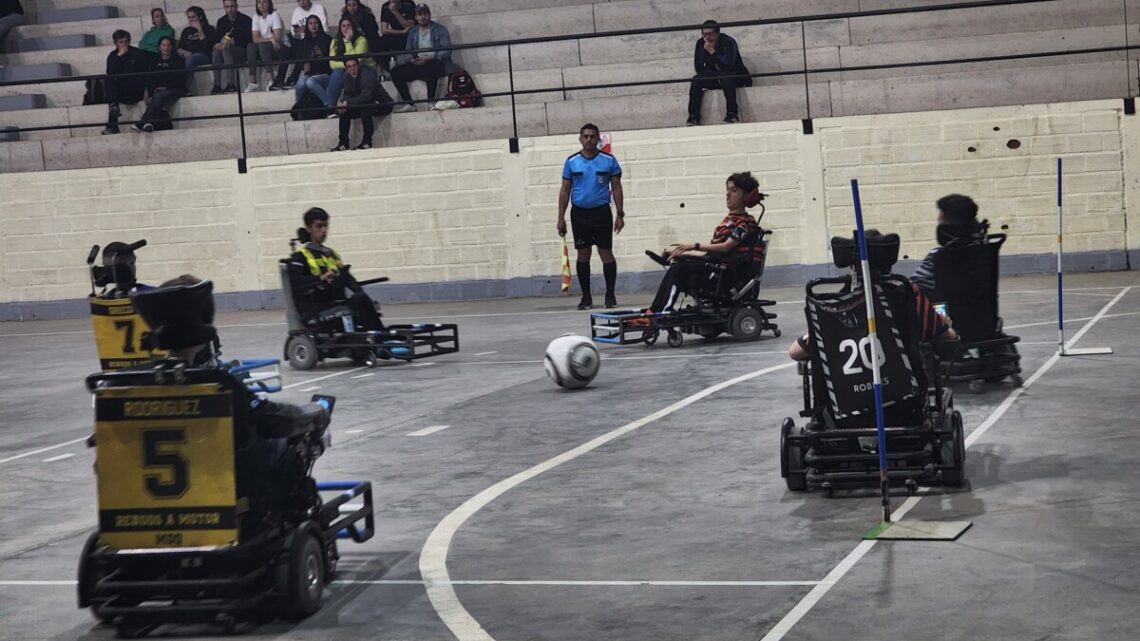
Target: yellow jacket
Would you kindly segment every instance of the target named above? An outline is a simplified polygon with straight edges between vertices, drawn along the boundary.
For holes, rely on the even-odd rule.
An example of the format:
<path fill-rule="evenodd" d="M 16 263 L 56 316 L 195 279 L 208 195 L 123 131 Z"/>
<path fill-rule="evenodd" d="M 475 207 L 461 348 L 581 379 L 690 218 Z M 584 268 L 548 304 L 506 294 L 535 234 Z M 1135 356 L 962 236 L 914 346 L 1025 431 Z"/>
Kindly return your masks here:
<path fill-rule="evenodd" d="M 369 53 L 369 48 L 366 40 L 363 35 L 359 35 L 351 42 L 346 42 L 346 51 L 343 52 L 339 51 L 339 38 L 333 38 L 330 46 L 329 57 Z M 365 66 L 375 67 L 376 63 L 374 59 L 370 57 L 365 57 L 357 59 Z M 330 67 L 333 69 L 344 69 L 344 62 L 339 60 L 330 60 Z"/>

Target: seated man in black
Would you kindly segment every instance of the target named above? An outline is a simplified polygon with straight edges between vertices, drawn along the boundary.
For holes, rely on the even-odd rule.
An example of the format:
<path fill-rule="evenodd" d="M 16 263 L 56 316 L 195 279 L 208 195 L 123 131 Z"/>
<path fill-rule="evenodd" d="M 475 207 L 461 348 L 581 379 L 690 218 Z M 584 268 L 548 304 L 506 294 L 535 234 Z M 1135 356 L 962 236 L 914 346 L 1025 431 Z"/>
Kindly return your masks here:
<path fill-rule="evenodd" d="M 936 204 L 938 209 L 938 233 L 950 236 L 949 238 L 938 238 L 939 245 L 929 252 L 911 279 L 924 293 L 929 294 L 935 290 L 934 259 L 943 246 L 956 239 L 971 241 L 984 233 L 984 226 L 977 221 L 978 206 L 970 197 L 957 194 L 951 194 L 939 199 Z"/>
<path fill-rule="evenodd" d="M 714 231 L 710 243 L 679 243 L 665 250 L 663 255 L 671 260 L 671 264 L 660 285 L 648 311 L 659 312 L 672 310 L 680 293 L 696 294 L 702 291 L 711 274 L 707 263 L 721 261 L 763 261 L 757 241 L 760 230 L 758 222 L 744 210 L 760 203 L 759 182 L 748 172 L 731 174 L 726 182 L 726 204 L 729 212 Z"/>
<path fill-rule="evenodd" d="M 313 207 L 304 214 L 304 227 L 297 229 L 298 236 L 305 244 L 291 256 L 288 265 L 290 280 L 298 310 L 303 319 L 311 318 L 322 311 L 340 305 L 347 305 L 353 315 L 357 328 L 366 331 L 383 331 L 383 323 L 373 301 L 345 268 L 338 254 L 324 243 L 328 235 L 329 215 L 325 210 Z M 346 288 L 351 294 L 346 301 L 345 293 Z"/>

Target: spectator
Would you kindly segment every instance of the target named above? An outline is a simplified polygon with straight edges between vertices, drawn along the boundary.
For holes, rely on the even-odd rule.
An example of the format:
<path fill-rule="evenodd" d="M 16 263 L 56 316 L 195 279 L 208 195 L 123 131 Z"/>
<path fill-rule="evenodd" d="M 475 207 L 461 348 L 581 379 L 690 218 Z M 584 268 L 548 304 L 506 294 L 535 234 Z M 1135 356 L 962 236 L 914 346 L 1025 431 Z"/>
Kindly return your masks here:
<path fill-rule="evenodd" d="M 252 18 L 238 11 L 237 0 L 224 0 L 223 5 L 225 13 L 217 22 L 216 32 L 219 36 L 218 42 L 214 45 L 212 53 L 212 62 L 214 66 L 240 64 L 246 62 L 248 49 L 252 42 Z M 238 91 L 239 80 L 237 69 L 214 69 L 213 74 L 213 86 L 211 94 L 234 93 Z M 251 79 L 256 77 L 256 72 L 251 67 L 250 74 Z"/>
<path fill-rule="evenodd" d="M 25 20 L 24 12 L 19 0 L 0 0 L 0 52 L 4 51 L 4 42 L 9 32 L 16 27 L 24 24 Z"/>
<path fill-rule="evenodd" d="M 364 36 L 367 43 L 369 51 L 377 51 L 380 44 L 379 26 L 371 9 L 357 0 L 345 0 L 345 5 L 342 11 L 342 18 L 350 18 L 354 23 L 356 33 Z"/>
<path fill-rule="evenodd" d="M 390 61 L 394 54 L 403 50 L 407 39 L 407 34 L 415 23 L 414 4 L 409 0 L 388 0 L 381 9 L 380 22 L 381 35 L 376 52 L 386 55 L 377 56 L 377 60 L 382 71 L 386 73 L 390 68 Z"/>
<path fill-rule="evenodd" d="M 363 65 L 361 60 L 345 60 L 346 75 L 343 95 L 337 103 L 337 109 L 339 116 L 339 144 L 330 151 L 344 151 L 350 149 L 349 134 L 352 119 L 361 119 L 363 131 L 362 143 L 354 149 L 363 150 L 371 148 L 374 129 L 374 115 L 389 115 L 392 110 L 392 100 L 380 83 L 374 70 Z"/>
<path fill-rule="evenodd" d="M 352 19 L 348 17 L 342 17 L 338 27 L 338 34 L 331 40 L 330 54 L 332 58 L 357 54 L 365 54 L 369 52 L 367 41 L 364 36 L 359 34 Z M 344 62 L 340 60 L 332 60 L 330 64 L 331 72 L 326 94 L 326 107 L 333 108 L 341 93 L 346 72 Z M 375 61 L 371 58 L 359 58 L 363 66 L 374 67 Z M 336 116 L 332 113 L 330 117 Z"/>
<path fill-rule="evenodd" d="M 139 122 L 131 127 L 137 131 L 153 132 L 157 124 L 164 123 L 169 124 L 168 114 L 162 113 L 185 94 L 188 75 L 183 60 L 175 54 L 175 47 L 173 39 L 166 35 L 159 40 L 159 53 L 157 58 L 153 60 L 150 66 L 151 74 L 146 77 L 146 94 L 144 99 L 147 107 Z"/>
<path fill-rule="evenodd" d="M 260 62 L 269 69 L 272 80 L 267 89 L 271 91 L 282 89 L 284 69 L 279 69 L 274 78 L 271 62 L 283 60 L 286 56 L 288 41 L 284 31 L 284 25 L 278 13 L 274 8 L 272 0 L 256 0 L 256 15 L 253 19 L 252 42 L 248 48 L 248 59 L 251 64 L 251 80 L 244 91 L 251 92 L 259 89 L 258 67 L 256 63 Z"/>
<path fill-rule="evenodd" d="M 435 101 L 438 80 L 446 74 L 451 54 L 451 40 L 447 28 L 431 19 L 431 11 L 427 4 L 416 4 L 415 15 L 417 25 L 408 32 L 405 47 L 406 53 L 400 55 L 398 60 L 399 64 L 391 70 L 391 78 L 404 102 L 396 108 L 397 112 L 415 111 L 408 87 L 409 81 L 422 80 L 426 82 L 428 101 Z M 439 49 L 435 51 L 416 52 L 422 49 Z"/>
<path fill-rule="evenodd" d="M 737 42 L 729 36 L 721 34 L 718 22 L 709 19 L 702 24 L 701 37 L 695 45 L 694 64 L 696 75 L 691 81 L 689 101 L 687 126 L 699 125 L 702 98 L 704 90 L 722 89 L 726 99 L 726 110 L 725 123 L 739 123 L 739 113 L 737 99 L 737 88 L 752 85 L 752 80 L 740 54 Z"/>
<path fill-rule="evenodd" d="M 191 6 L 185 11 L 189 26 L 182 31 L 178 44 L 178 52 L 184 60 L 186 69 L 191 70 L 199 66 L 211 64 L 211 53 L 213 46 L 217 41 L 216 31 L 208 22 L 204 10 L 197 6 Z"/>
<path fill-rule="evenodd" d="M 158 44 L 160 39 L 164 37 L 175 38 L 175 32 L 172 26 L 170 25 L 162 8 L 153 8 L 150 13 L 153 27 L 145 33 L 138 45 L 139 49 L 154 54 L 158 54 Z"/>
<path fill-rule="evenodd" d="M 120 133 L 118 122 L 121 115 L 121 103 L 134 104 L 143 99 L 145 91 L 145 81 L 143 75 L 133 75 L 125 77 L 117 77 L 118 74 L 136 74 L 147 70 L 150 55 L 132 46 L 130 33 L 121 29 L 114 32 L 112 38 L 116 48 L 108 54 L 106 64 L 105 94 L 108 102 L 108 123 L 101 133 L 107 135 Z"/>
<path fill-rule="evenodd" d="M 301 41 L 307 37 L 307 24 L 309 16 L 317 16 L 322 25 L 328 24 L 327 14 L 323 6 L 312 2 L 312 0 L 298 0 L 298 6 L 294 8 L 291 19 L 291 26 L 292 30 L 291 37 L 292 45 L 290 49 L 290 60 L 300 60 L 311 56 L 304 55 L 304 48 Z M 294 64 L 292 71 L 284 83 L 284 88 L 293 88 L 302 70 L 302 64 Z"/>
<path fill-rule="evenodd" d="M 300 58 L 323 58 L 323 60 L 315 60 L 304 64 L 304 73 L 296 83 L 295 90 L 295 103 L 300 104 L 306 93 L 313 93 L 322 103 L 327 105 L 330 101 L 326 98 L 326 90 L 329 84 L 330 75 L 332 71 L 328 59 L 332 39 L 325 31 L 324 24 L 318 16 L 314 14 L 307 18 L 305 37 L 299 41 L 300 45 Z"/>

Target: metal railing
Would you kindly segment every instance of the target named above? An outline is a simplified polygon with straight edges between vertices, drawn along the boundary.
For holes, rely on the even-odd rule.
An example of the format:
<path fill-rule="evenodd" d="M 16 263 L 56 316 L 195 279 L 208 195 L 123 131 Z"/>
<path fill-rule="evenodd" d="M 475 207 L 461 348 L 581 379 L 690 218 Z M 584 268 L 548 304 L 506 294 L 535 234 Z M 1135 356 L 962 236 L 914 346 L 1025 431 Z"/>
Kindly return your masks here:
<path fill-rule="evenodd" d="M 777 78 L 802 75 L 804 80 L 805 130 L 810 133 L 811 108 L 810 75 L 914 68 L 928 66 L 988 63 L 1043 58 L 1127 52 L 1137 48 L 1131 46 L 1128 32 L 1127 0 L 1121 0 L 1125 45 L 1114 46 L 928 60 L 875 64 L 809 67 L 807 56 L 809 46 L 806 25 L 814 22 L 869 18 L 906 14 L 918 14 L 1020 5 L 1056 4 L 1074 0 L 978 0 L 950 4 L 741 20 L 720 23 L 721 30 L 736 28 L 798 23 L 800 27 L 800 46 L 802 53 L 802 69 L 721 76 L 726 78 L 745 79 Z M 678 78 L 519 89 L 515 88 L 514 47 L 578 40 L 699 31 L 700 24 L 687 24 L 668 27 L 654 27 L 457 44 L 446 49 L 432 48 L 388 53 L 395 56 L 444 51 L 458 51 L 506 47 L 509 91 L 482 92 L 483 99 L 510 96 L 512 120 L 511 151 L 517 152 L 518 126 L 516 97 L 535 94 L 614 89 L 690 83 L 693 76 Z M 171 118 L 170 122 L 238 119 L 241 136 L 242 155 L 238 167 L 244 172 L 247 155 L 245 118 L 292 114 L 299 110 L 285 109 L 246 111 L 240 89 L 236 94 L 237 110 L 229 113 Z M 227 65 L 204 65 L 185 72 L 189 83 L 195 73 L 224 70 L 236 70 L 258 67 L 336 61 L 376 57 L 377 53 L 292 60 L 263 64 L 238 63 Z M 153 71 L 111 75 L 105 74 L 0 82 L 0 87 L 68 83 L 150 76 Z M 105 122 L 79 124 L 49 125 L 13 129 L 17 133 L 67 129 L 103 127 Z M 1132 71 L 1126 64 L 1125 97 L 1131 99 Z M 414 100 L 410 104 L 435 102 L 436 99 Z M 126 120 L 119 123 L 128 126 L 139 121 Z M 307 109 L 326 113 L 326 107 Z"/>

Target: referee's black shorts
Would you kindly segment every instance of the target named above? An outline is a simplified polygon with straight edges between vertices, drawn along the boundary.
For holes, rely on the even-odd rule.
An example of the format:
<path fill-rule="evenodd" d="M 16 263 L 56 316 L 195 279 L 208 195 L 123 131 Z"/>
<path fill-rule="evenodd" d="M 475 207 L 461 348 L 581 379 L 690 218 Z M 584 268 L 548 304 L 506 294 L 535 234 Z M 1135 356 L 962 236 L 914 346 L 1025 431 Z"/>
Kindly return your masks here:
<path fill-rule="evenodd" d="M 570 217 L 575 249 L 581 249 L 596 246 L 600 249 L 612 250 L 613 228 L 613 214 L 609 204 L 593 208 L 582 208 L 575 205 L 571 206 Z"/>

